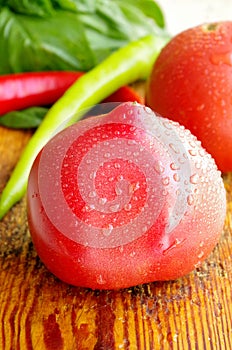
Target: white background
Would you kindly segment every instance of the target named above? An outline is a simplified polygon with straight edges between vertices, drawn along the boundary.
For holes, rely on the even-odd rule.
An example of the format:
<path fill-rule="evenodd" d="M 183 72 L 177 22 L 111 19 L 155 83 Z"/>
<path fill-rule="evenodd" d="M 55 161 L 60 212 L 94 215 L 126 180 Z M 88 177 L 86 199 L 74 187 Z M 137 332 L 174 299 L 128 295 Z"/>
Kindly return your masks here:
<path fill-rule="evenodd" d="M 183 30 L 196 25 L 201 24 L 204 22 L 209 22 L 223 20 L 232 20 L 232 0 L 156 0 L 156 1 L 164 12 L 167 27 L 169 32 L 174 35 Z"/>

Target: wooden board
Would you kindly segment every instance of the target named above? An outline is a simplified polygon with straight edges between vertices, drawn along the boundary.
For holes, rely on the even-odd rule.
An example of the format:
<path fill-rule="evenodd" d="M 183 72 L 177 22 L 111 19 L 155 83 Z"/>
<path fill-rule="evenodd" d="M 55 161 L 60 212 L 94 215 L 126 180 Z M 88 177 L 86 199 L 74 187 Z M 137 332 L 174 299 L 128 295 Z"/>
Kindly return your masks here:
<path fill-rule="evenodd" d="M 176 281 L 153 283 L 119 291 L 95 291 L 70 286 L 61 282 L 49 273 L 38 257 L 32 244 L 27 224 L 25 198 L 12 209 L 0 223 L 0 350 L 62 350 L 111 350 L 115 349 L 142 350 L 170 349 L 183 350 L 228 350 L 232 349 L 232 288 L 231 284 L 232 274 L 232 226 L 231 222 L 232 206 L 232 176 L 229 174 L 224 177 L 228 198 L 227 216 L 223 233 L 220 242 L 205 263 L 187 276 Z M 30 136 L 30 132 L 12 131 L 0 127 L 0 191 L 1 191 Z"/>

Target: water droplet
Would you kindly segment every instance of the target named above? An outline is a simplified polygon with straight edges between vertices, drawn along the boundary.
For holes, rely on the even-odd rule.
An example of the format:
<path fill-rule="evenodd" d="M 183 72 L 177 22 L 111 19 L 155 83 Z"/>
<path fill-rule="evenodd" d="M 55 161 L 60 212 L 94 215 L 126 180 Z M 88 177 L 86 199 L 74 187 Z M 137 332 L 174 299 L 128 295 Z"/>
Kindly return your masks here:
<path fill-rule="evenodd" d="M 190 207 L 193 203 L 194 201 L 194 197 L 191 193 L 189 196 L 188 194 L 187 201 L 188 205 L 190 205 Z"/>
<path fill-rule="evenodd" d="M 89 194 L 89 198 L 93 198 L 96 197 L 96 192 L 95 191 L 91 191 Z"/>
<path fill-rule="evenodd" d="M 184 164 L 186 160 L 185 161 L 185 157 L 182 157 L 178 158 L 178 160 L 180 164 Z"/>
<path fill-rule="evenodd" d="M 190 176 L 190 182 L 193 184 L 197 184 L 199 181 L 199 175 L 196 173 Z"/>
<path fill-rule="evenodd" d="M 178 173 L 176 173 L 173 175 L 173 179 L 177 182 L 181 181 L 180 180 L 180 177 Z"/>
<path fill-rule="evenodd" d="M 97 278 L 97 283 L 101 285 L 105 284 L 107 282 L 102 278 L 104 277 L 100 274 Z"/>
<path fill-rule="evenodd" d="M 164 185 L 166 186 L 169 185 L 170 181 L 169 177 L 166 177 L 162 179 L 163 186 Z"/>
<path fill-rule="evenodd" d="M 211 55 L 210 59 L 213 64 L 218 65 L 226 64 L 227 65 L 232 66 L 232 53 L 230 50 L 229 52 L 223 53 L 215 53 Z"/>
<path fill-rule="evenodd" d="M 132 207 L 133 206 L 129 203 L 127 203 L 127 205 L 126 203 L 124 207 L 125 211 L 130 211 Z"/>
<path fill-rule="evenodd" d="M 129 194 L 132 194 L 133 193 L 140 188 L 140 185 L 138 181 L 137 183 L 133 183 L 129 185 Z"/>
<path fill-rule="evenodd" d="M 173 163 L 170 164 L 170 168 L 173 170 L 177 170 L 180 169 L 179 165 L 177 165 L 177 164 L 173 162 Z"/>
<path fill-rule="evenodd" d="M 203 157 L 206 155 L 206 151 L 202 148 L 200 148 L 199 150 L 199 154 L 202 158 Z"/>
<path fill-rule="evenodd" d="M 142 232 L 145 233 L 147 232 L 148 228 L 149 227 L 145 226 L 142 228 Z"/>
<path fill-rule="evenodd" d="M 95 209 L 94 205 L 85 205 L 82 209 L 83 212 L 89 212 Z"/>
<path fill-rule="evenodd" d="M 130 139 L 127 141 L 128 145 L 132 145 L 136 144 L 136 141 L 132 139 Z"/>
<path fill-rule="evenodd" d="M 168 191 L 164 189 L 162 192 L 162 194 L 163 196 L 167 196 L 169 192 Z"/>
<path fill-rule="evenodd" d="M 130 257 L 134 257 L 136 255 L 135 251 L 134 251 L 130 253 Z"/>
<path fill-rule="evenodd" d="M 135 126 L 131 126 L 130 129 L 131 132 L 133 132 L 137 129 L 136 128 Z"/>
<path fill-rule="evenodd" d="M 161 161 L 157 161 L 154 166 L 154 170 L 159 174 L 162 174 L 164 171 L 164 166 L 163 166 Z"/>
<path fill-rule="evenodd" d="M 124 180 L 123 179 L 123 175 L 119 175 L 118 177 L 117 175 L 117 180 L 120 181 Z"/>
<path fill-rule="evenodd" d="M 108 152 L 107 151 L 104 155 L 105 158 L 109 158 L 110 157 L 110 153 Z"/>
<path fill-rule="evenodd" d="M 117 195 L 121 195 L 123 192 L 123 191 L 120 186 L 122 185 L 120 183 L 116 183 L 115 187 L 115 191 Z"/>
<path fill-rule="evenodd" d="M 169 120 L 167 121 L 165 121 L 167 120 L 163 121 L 163 125 L 166 129 L 171 130 L 173 129 L 173 126 Z"/>
<path fill-rule="evenodd" d="M 117 170 L 118 169 L 122 166 L 118 163 L 115 163 L 114 166 Z"/>
<path fill-rule="evenodd" d="M 197 155 L 197 151 L 195 149 L 192 149 L 188 150 L 188 151 L 191 156 L 196 156 Z"/>
<path fill-rule="evenodd" d="M 196 110 L 197 108 L 197 111 L 201 111 L 205 108 L 205 104 L 199 104 L 201 105 L 197 106 Z"/>
<path fill-rule="evenodd" d="M 204 252 L 202 251 L 201 251 L 198 256 L 199 260 L 200 259 L 204 256 Z"/>
<path fill-rule="evenodd" d="M 179 148 L 178 150 L 177 146 L 172 143 L 170 143 L 169 146 L 177 155 L 179 152 Z"/>
<path fill-rule="evenodd" d="M 107 199 L 103 197 L 99 198 L 99 204 L 100 204 L 104 205 L 107 201 Z"/>
<path fill-rule="evenodd" d="M 187 239 L 183 239 L 181 240 L 177 238 L 176 238 L 170 246 L 163 251 L 163 255 L 166 255 L 167 254 L 172 250 L 178 246 L 182 245 L 186 240 Z"/>
<path fill-rule="evenodd" d="M 121 247 L 120 245 L 119 250 L 121 254 L 124 250 L 124 247 L 122 246 Z"/>
<path fill-rule="evenodd" d="M 111 212 L 117 212 L 120 206 L 119 204 L 116 204 L 109 207 L 109 208 Z"/>
<path fill-rule="evenodd" d="M 112 234 L 113 229 L 113 225 L 109 224 L 108 227 L 103 228 L 102 231 L 103 235 L 106 237 L 110 236 L 111 232 Z"/>
<path fill-rule="evenodd" d="M 195 165 L 196 169 L 200 169 L 202 165 L 200 161 L 196 161 Z"/>
<path fill-rule="evenodd" d="M 92 173 L 90 173 L 89 177 L 90 179 L 94 179 L 96 177 L 96 173 L 94 172 Z"/>

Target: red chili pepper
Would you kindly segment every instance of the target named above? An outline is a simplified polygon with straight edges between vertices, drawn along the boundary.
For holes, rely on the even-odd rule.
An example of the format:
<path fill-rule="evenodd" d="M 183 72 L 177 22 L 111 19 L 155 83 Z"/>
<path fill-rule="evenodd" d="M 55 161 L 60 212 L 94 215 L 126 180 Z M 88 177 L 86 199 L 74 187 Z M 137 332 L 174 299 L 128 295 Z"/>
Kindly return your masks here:
<path fill-rule="evenodd" d="M 19 73 L 0 76 L 0 115 L 2 115 L 13 110 L 19 110 L 34 106 L 43 106 L 52 104 L 61 96 L 70 85 L 84 73 L 80 72 L 50 71 L 48 72 L 33 72 Z"/>
<path fill-rule="evenodd" d="M 35 106 L 43 106 L 50 105 L 57 101 L 74 82 L 84 74 L 84 72 L 56 71 L 50 71 L 46 72 L 30 72 L 10 74 L 0 76 L 0 116 L 14 110 L 19 110 Z M 132 89 L 127 86 L 121 88 L 105 100 L 104 102 L 117 102 L 136 101 L 143 104 L 143 99 Z"/>
<path fill-rule="evenodd" d="M 144 103 L 144 100 L 135 90 L 128 86 L 124 86 L 120 88 L 119 89 L 104 100 L 104 102 L 133 102 L 135 101 L 142 104 Z"/>

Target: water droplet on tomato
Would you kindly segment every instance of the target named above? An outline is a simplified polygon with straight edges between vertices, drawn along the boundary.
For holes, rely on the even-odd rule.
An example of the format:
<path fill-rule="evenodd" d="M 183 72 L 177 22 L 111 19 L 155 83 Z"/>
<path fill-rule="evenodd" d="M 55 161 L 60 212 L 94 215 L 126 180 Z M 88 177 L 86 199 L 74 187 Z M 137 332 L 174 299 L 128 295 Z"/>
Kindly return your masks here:
<path fill-rule="evenodd" d="M 130 139 L 127 141 L 128 145 L 135 145 L 136 143 L 136 141 L 132 139 Z"/>
<path fill-rule="evenodd" d="M 107 201 L 107 199 L 103 197 L 100 197 L 98 201 L 100 205 L 101 204 L 104 205 Z"/>
<path fill-rule="evenodd" d="M 196 161 L 195 165 L 196 169 L 201 169 L 202 165 L 203 164 L 199 161 Z"/>
<path fill-rule="evenodd" d="M 186 158 L 184 157 L 179 157 L 178 160 L 180 164 L 184 164 L 186 160 Z"/>
<path fill-rule="evenodd" d="M 149 227 L 145 226 L 142 228 L 142 232 L 145 233 L 147 232 L 148 228 Z"/>
<path fill-rule="evenodd" d="M 133 250 L 129 255 L 131 256 L 129 257 L 134 257 L 136 254 L 135 250 L 134 252 Z"/>
<path fill-rule="evenodd" d="M 169 120 L 164 120 L 162 124 L 163 124 L 163 125 L 166 129 L 171 130 L 173 129 L 173 125 L 171 124 Z"/>
<path fill-rule="evenodd" d="M 96 173 L 95 172 L 91 172 L 93 173 L 90 173 L 89 177 L 90 179 L 94 179 L 96 177 Z"/>
<path fill-rule="evenodd" d="M 180 168 L 180 166 L 173 162 L 173 163 L 170 164 L 170 168 L 173 170 L 179 170 Z"/>
<path fill-rule="evenodd" d="M 232 53 L 230 50 L 229 52 L 223 53 L 216 53 L 212 54 L 210 58 L 211 62 L 215 65 L 220 65 L 225 64 L 231 66 L 232 66 Z"/>
<path fill-rule="evenodd" d="M 199 175 L 196 173 L 190 176 L 190 182 L 193 184 L 197 184 L 199 181 Z"/>
<path fill-rule="evenodd" d="M 97 283 L 101 285 L 105 284 L 107 282 L 102 278 L 104 277 L 100 274 L 101 275 L 97 276 Z"/>
<path fill-rule="evenodd" d="M 165 169 L 161 161 L 157 161 L 154 165 L 154 169 L 158 174 L 162 174 L 163 173 Z"/>
<path fill-rule="evenodd" d="M 120 181 L 124 180 L 123 179 L 123 175 L 119 175 L 118 177 L 117 175 L 117 180 Z"/>
<path fill-rule="evenodd" d="M 194 196 L 191 194 L 187 196 L 187 201 L 188 205 L 192 206 L 191 205 L 193 204 L 194 200 Z"/>
<path fill-rule="evenodd" d="M 172 251 L 172 250 L 181 245 L 186 241 L 186 239 L 182 239 L 182 240 L 178 238 L 176 238 L 167 248 L 163 250 L 163 255 L 166 255 Z"/>
<path fill-rule="evenodd" d="M 204 157 L 206 155 L 206 151 L 202 148 L 200 148 L 198 154 L 202 157 Z"/>
<path fill-rule="evenodd" d="M 122 187 L 121 189 L 121 185 L 118 181 L 115 186 L 115 191 L 117 195 L 121 195 L 123 192 Z"/>
<path fill-rule="evenodd" d="M 108 152 L 107 151 L 104 155 L 105 158 L 109 158 L 110 157 L 110 153 Z"/>
<path fill-rule="evenodd" d="M 108 227 L 103 228 L 102 231 L 103 235 L 106 237 L 110 236 L 111 232 L 112 234 L 113 229 L 113 225 L 109 224 Z"/>
<path fill-rule="evenodd" d="M 169 185 L 170 181 L 169 177 L 166 177 L 162 179 L 163 186 L 164 185 L 166 186 Z"/>
<path fill-rule="evenodd" d="M 204 256 L 204 252 L 202 250 L 198 255 L 199 260 L 200 259 Z"/>
<path fill-rule="evenodd" d="M 118 169 L 122 166 L 118 163 L 114 163 L 114 167 L 117 169 Z"/>
<path fill-rule="evenodd" d="M 175 144 L 171 143 L 170 142 L 169 147 L 177 154 L 179 154 L 179 150 Z"/>
<path fill-rule="evenodd" d="M 96 192 L 95 191 L 91 191 L 89 194 L 89 198 L 93 198 L 96 197 Z"/>
<path fill-rule="evenodd" d="M 173 175 L 173 179 L 177 182 L 181 181 L 180 180 L 180 177 L 178 173 L 176 173 Z"/>
<path fill-rule="evenodd" d="M 123 253 L 124 249 L 123 245 L 122 247 L 121 245 L 119 248 L 120 253 Z"/>
<path fill-rule="evenodd" d="M 109 208 L 110 211 L 113 212 L 117 212 L 119 210 L 120 206 L 119 204 L 114 204 L 116 205 L 111 205 Z"/>
<path fill-rule="evenodd" d="M 124 207 L 125 211 L 130 211 L 132 207 L 133 206 L 129 203 L 127 203 L 127 205 L 126 203 Z"/>
<path fill-rule="evenodd" d="M 197 151 L 195 149 L 192 149 L 188 150 L 188 151 L 191 156 L 196 156 L 197 155 Z"/>

